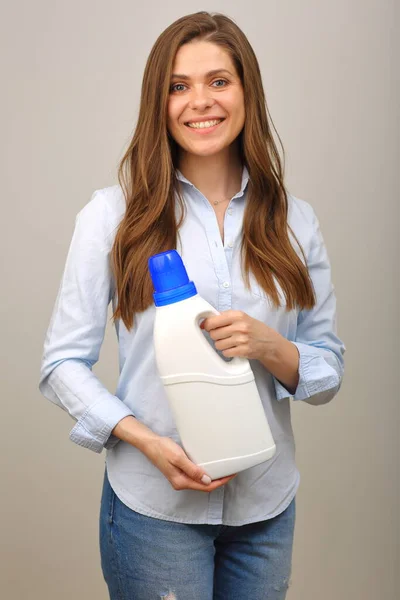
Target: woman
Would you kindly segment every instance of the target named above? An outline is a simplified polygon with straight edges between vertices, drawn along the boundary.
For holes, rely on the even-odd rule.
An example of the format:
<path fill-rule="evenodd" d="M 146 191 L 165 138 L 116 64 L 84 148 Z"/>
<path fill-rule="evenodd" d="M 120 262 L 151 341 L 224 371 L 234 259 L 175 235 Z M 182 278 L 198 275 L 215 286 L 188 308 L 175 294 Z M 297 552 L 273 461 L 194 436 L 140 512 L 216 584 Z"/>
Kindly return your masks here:
<path fill-rule="evenodd" d="M 134 136 L 119 168 L 119 185 L 97 190 L 78 215 L 65 269 L 45 343 L 40 388 L 44 395 L 69 413 L 77 421 L 70 434 L 71 440 L 96 452 L 107 451 L 100 519 L 101 564 L 111 599 L 228 600 L 235 598 L 283 600 L 289 584 L 295 517 L 295 498 L 299 483 L 290 413 L 289 397 L 312 404 L 325 404 L 336 395 L 342 382 L 344 345 L 335 333 L 335 298 L 325 246 L 313 208 L 285 191 L 281 162 L 271 134 L 258 63 L 245 34 L 226 16 L 201 12 L 178 19 L 159 36 L 148 58 L 143 81 L 140 112 Z M 223 358 L 241 356 L 249 358 L 278 451 L 271 460 L 230 477 L 211 482 L 205 470 L 192 463 L 183 450 L 156 367 L 151 336 L 155 312 L 147 263 L 149 256 L 177 247 L 198 292 L 222 314 L 204 320 L 204 331 Z M 111 301 L 119 344 L 120 376 L 116 395 L 111 394 L 91 371 L 98 359 L 107 320 L 107 307 Z"/>

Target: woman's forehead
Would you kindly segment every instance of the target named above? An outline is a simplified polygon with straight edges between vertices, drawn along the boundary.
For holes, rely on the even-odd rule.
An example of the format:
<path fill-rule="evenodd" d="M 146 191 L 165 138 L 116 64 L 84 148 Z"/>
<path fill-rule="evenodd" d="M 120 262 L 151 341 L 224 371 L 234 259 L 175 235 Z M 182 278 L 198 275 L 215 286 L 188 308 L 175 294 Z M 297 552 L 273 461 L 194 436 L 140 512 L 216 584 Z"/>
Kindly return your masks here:
<path fill-rule="evenodd" d="M 173 66 L 173 74 L 183 75 L 188 77 L 195 76 L 205 76 L 211 71 L 226 69 L 234 74 L 234 67 L 230 55 L 225 49 L 218 45 L 211 42 L 201 41 L 187 43 L 181 47 L 176 54 Z"/>

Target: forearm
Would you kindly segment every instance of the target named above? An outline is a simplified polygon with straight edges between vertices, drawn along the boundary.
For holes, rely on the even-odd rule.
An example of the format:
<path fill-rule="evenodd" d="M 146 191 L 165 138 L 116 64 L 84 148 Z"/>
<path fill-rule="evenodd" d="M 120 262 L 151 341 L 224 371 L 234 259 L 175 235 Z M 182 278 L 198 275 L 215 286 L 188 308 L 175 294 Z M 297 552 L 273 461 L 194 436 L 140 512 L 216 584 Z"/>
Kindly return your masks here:
<path fill-rule="evenodd" d="M 299 380 L 299 353 L 296 346 L 278 333 L 274 332 L 273 342 L 268 344 L 268 348 L 260 361 L 267 370 L 291 393 L 295 393 Z"/>
<path fill-rule="evenodd" d="M 160 437 L 145 425 L 141 423 L 133 416 L 127 416 L 120 421 L 113 430 L 112 434 L 122 440 L 136 447 L 143 452 L 148 445 L 156 440 Z"/>

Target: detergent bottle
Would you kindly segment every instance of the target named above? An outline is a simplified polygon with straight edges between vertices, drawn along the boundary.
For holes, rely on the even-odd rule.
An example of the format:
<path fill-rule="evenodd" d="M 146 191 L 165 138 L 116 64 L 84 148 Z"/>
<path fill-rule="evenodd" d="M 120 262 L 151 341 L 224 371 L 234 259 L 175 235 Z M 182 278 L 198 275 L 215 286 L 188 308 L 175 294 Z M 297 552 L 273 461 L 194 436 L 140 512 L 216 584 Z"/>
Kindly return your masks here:
<path fill-rule="evenodd" d="M 154 288 L 154 300 L 156 308 L 154 326 L 154 347 L 157 366 L 185 452 L 194 463 L 201 465 L 212 479 L 234 474 L 267 460 L 275 454 L 276 448 L 250 365 L 246 358 L 235 357 L 229 363 L 221 357 L 205 338 L 199 325 L 206 317 L 221 314 L 198 294 L 194 283 L 190 281 L 181 257 L 176 250 L 170 250 L 150 257 L 148 264 Z"/>

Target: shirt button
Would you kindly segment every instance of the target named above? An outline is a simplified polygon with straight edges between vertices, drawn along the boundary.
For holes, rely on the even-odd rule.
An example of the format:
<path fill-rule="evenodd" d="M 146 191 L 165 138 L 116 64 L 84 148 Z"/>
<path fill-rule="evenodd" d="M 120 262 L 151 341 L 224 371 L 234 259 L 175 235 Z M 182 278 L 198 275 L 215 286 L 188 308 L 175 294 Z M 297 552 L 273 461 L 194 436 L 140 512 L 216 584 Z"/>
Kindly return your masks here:
<path fill-rule="evenodd" d="M 233 247 L 233 243 L 231 242 L 229 242 L 228 245 L 229 248 L 232 248 Z"/>
<path fill-rule="evenodd" d="M 226 288 L 230 287 L 230 283 L 229 282 L 225 282 L 222 284 L 224 288 Z"/>
<path fill-rule="evenodd" d="M 231 215 L 232 215 L 232 209 L 228 208 L 230 209 L 227 209 L 228 214 Z"/>

